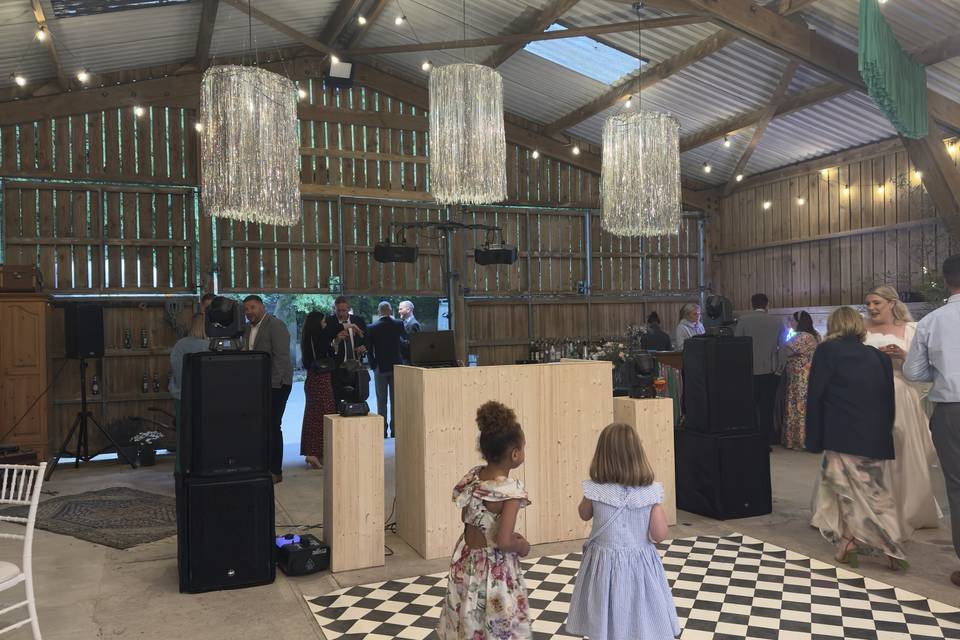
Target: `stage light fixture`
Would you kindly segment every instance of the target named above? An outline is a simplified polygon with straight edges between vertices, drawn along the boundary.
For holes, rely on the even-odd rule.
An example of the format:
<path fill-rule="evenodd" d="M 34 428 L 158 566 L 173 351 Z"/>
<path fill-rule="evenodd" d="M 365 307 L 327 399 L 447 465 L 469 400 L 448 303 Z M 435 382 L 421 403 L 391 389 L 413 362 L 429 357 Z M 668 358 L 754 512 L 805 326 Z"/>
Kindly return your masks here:
<path fill-rule="evenodd" d="M 516 262 L 518 255 L 516 247 L 512 247 L 504 244 L 489 244 L 482 247 L 477 247 L 474 252 L 474 256 L 476 264 L 481 265 L 498 265 L 496 264 L 510 265 Z"/>
<path fill-rule="evenodd" d="M 411 263 L 416 262 L 419 254 L 419 248 L 414 245 L 412 246 L 404 244 L 394 244 L 390 242 L 380 242 L 375 245 L 374 250 L 374 260 L 381 263 Z"/>

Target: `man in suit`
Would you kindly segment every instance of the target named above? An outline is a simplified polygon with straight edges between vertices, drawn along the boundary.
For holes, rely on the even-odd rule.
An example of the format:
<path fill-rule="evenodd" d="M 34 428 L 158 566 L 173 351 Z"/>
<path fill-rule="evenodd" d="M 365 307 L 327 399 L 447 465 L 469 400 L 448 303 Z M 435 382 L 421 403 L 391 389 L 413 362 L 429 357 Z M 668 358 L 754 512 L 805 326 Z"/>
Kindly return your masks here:
<path fill-rule="evenodd" d="M 271 356 L 271 414 L 272 428 L 270 465 L 274 483 L 282 482 L 282 466 L 283 448 L 282 419 L 286 404 L 292 388 L 293 369 L 290 353 L 290 334 L 284 322 L 272 315 L 267 313 L 262 299 L 257 294 L 245 297 L 243 304 L 244 313 L 249 323 L 245 328 L 243 338 L 244 349 L 250 351 L 265 351 Z"/>
<path fill-rule="evenodd" d="M 326 340 L 329 344 L 328 356 L 334 358 L 337 364 L 337 368 L 334 372 L 332 378 L 334 398 L 338 407 L 342 400 L 354 402 L 359 400 L 353 396 L 347 397 L 345 378 L 341 369 L 343 363 L 348 360 L 359 359 L 366 351 L 366 342 L 367 326 L 363 318 L 350 313 L 350 303 L 346 297 L 340 296 L 334 300 L 334 314 L 327 318 Z M 370 384 L 368 380 L 358 380 L 359 384 Z"/>
<path fill-rule="evenodd" d="M 753 311 L 742 315 L 739 319 L 734 332 L 736 336 L 747 336 L 752 338 L 753 361 L 754 400 L 758 426 L 770 444 L 775 443 L 774 422 L 774 410 L 779 379 L 779 353 L 784 341 L 785 333 L 782 321 L 768 314 L 769 299 L 764 293 L 757 293 L 752 296 L 751 301 Z"/>
<path fill-rule="evenodd" d="M 401 343 L 407 336 L 403 322 L 392 317 L 392 308 L 389 302 L 383 301 L 378 306 L 379 318 L 369 326 L 367 340 L 370 365 L 374 373 L 378 410 L 384 418 L 384 437 L 388 438 L 388 425 L 393 437 L 396 438 L 393 370 L 395 364 L 401 363 Z M 388 397 L 390 408 L 390 416 L 387 420 Z"/>
<path fill-rule="evenodd" d="M 398 307 L 398 311 L 400 318 L 403 322 L 406 335 L 401 342 L 401 354 L 403 364 L 411 364 L 410 351 L 409 336 L 417 332 L 421 332 L 421 326 L 414 314 L 414 304 L 410 301 L 406 300 L 399 303 Z"/>

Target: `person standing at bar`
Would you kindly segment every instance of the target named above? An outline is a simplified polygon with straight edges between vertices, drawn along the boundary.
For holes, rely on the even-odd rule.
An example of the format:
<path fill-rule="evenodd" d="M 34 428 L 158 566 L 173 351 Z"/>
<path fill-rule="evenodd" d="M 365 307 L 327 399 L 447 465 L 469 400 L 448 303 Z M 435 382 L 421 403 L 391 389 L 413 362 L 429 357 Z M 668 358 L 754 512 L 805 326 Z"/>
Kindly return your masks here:
<path fill-rule="evenodd" d="M 752 295 L 751 302 L 754 311 L 741 315 L 735 329 L 735 337 L 752 337 L 753 353 L 753 373 L 754 401 L 758 427 L 767 440 L 768 444 L 774 444 L 774 417 L 775 403 L 779 380 L 778 370 L 779 354 L 784 338 L 784 326 L 780 320 L 768 314 L 769 299 L 763 292 Z"/>
<path fill-rule="evenodd" d="M 410 364 L 410 351 L 409 336 L 422 330 L 419 322 L 414 315 L 414 306 L 411 301 L 406 300 L 399 303 L 398 308 L 398 313 L 403 323 L 406 335 L 401 342 L 401 355 L 403 364 Z"/>
<path fill-rule="evenodd" d="M 403 322 L 392 317 L 392 308 L 389 302 L 383 301 L 378 306 L 379 318 L 369 326 L 367 340 L 369 361 L 374 374 L 378 411 L 384 419 L 384 438 L 388 438 L 388 428 L 394 438 L 396 438 L 393 367 L 401 362 L 401 345 L 407 334 Z M 388 400 L 389 402 L 389 420 L 388 417 Z"/>

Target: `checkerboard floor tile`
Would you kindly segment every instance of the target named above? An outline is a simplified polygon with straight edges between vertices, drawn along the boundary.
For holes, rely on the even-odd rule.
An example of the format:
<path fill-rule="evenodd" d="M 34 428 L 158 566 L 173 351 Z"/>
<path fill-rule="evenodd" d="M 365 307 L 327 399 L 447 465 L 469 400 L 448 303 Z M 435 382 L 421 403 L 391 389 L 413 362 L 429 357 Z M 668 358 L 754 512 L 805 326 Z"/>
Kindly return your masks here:
<path fill-rule="evenodd" d="M 740 534 L 723 537 L 700 536 L 669 541 L 658 545 L 681 623 L 683 640 L 713 639 L 882 639 L 960 639 L 960 610 L 866 577 Z M 431 639 L 445 593 L 446 572 L 353 587 L 319 597 L 305 597 L 328 640 Z M 563 630 L 581 554 L 534 558 L 523 562 L 535 640 L 571 638 Z"/>

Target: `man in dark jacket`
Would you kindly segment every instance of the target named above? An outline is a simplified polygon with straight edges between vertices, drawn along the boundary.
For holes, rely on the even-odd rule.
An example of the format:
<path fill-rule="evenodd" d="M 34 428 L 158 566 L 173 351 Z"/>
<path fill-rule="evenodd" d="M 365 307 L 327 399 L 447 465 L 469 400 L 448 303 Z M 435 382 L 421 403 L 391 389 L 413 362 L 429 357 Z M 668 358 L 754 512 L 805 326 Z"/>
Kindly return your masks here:
<path fill-rule="evenodd" d="M 399 303 L 398 308 L 398 313 L 403 323 L 407 336 L 421 331 L 421 325 L 414 315 L 414 306 L 412 302 L 408 300 L 404 300 Z M 407 337 L 401 341 L 401 355 L 404 364 L 410 364 L 410 349 L 409 338 Z"/>
<path fill-rule="evenodd" d="M 384 418 L 384 437 L 388 438 L 388 425 L 393 437 L 396 438 L 393 367 L 401 362 L 401 343 L 407 336 L 403 322 L 392 317 L 392 308 L 389 302 L 383 301 L 378 306 L 379 317 L 368 329 L 367 341 L 369 361 L 374 373 L 378 410 Z M 389 420 L 387 419 L 388 397 L 390 414 Z"/>
<path fill-rule="evenodd" d="M 658 313 L 654 311 L 649 314 L 647 321 L 647 331 L 640 336 L 640 342 L 641 348 L 650 351 L 670 351 L 672 347 L 670 336 L 662 330 Z"/>
<path fill-rule="evenodd" d="M 329 343 L 328 356 L 335 359 L 337 366 L 332 378 L 334 398 L 338 408 L 341 401 L 356 402 L 366 399 L 367 395 L 361 392 L 362 398 L 354 394 L 348 398 L 345 389 L 345 377 L 342 365 L 348 360 L 359 359 L 366 351 L 366 342 L 367 326 L 362 317 L 351 314 L 349 300 L 341 295 L 334 302 L 335 313 L 327 318 L 327 327 L 324 340 Z M 356 384 L 369 385 L 369 378 L 351 381 Z M 359 374 L 364 377 L 367 373 L 363 371 Z"/>

